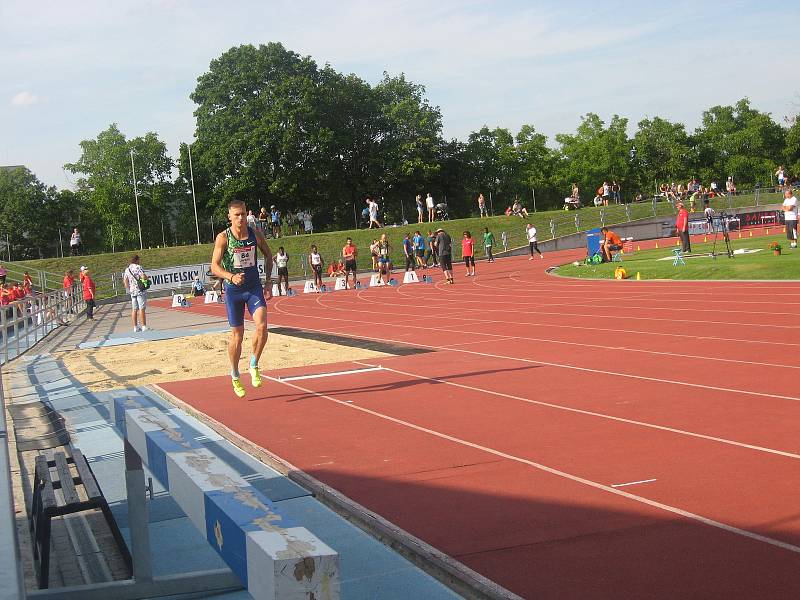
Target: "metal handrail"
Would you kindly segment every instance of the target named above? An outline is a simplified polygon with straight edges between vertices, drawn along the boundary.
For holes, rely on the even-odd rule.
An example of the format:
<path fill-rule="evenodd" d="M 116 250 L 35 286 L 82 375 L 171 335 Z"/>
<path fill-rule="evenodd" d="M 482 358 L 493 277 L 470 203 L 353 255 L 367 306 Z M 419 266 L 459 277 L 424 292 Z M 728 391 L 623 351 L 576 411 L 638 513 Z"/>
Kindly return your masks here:
<path fill-rule="evenodd" d="M 25 598 L 25 588 L 18 542 L 15 507 L 14 503 L 10 462 L 10 457 L 13 450 L 10 445 L 8 430 L 9 426 L 5 417 L 5 399 L 2 378 L 2 368 L 0 368 L 0 543 L 4 546 L 0 552 L 0 600 L 19 600 Z"/>
<path fill-rule="evenodd" d="M 85 309 L 85 303 L 81 288 L 76 285 L 68 290 L 60 290 L 23 298 L 8 305 L 0 306 L 0 362 L 6 363 L 32 347 L 60 325 L 65 324 Z"/>

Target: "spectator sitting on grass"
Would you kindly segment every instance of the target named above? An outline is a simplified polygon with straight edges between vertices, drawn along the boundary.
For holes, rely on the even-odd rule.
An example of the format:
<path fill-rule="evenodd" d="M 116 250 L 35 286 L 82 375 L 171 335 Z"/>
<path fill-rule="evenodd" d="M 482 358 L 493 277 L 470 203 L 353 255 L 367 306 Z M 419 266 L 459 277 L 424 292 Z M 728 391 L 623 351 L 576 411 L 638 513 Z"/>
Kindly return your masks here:
<path fill-rule="evenodd" d="M 596 194 L 593 200 L 594 206 L 598 207 L 603 205 L 603 200 L 600 194 Z"/>
<path fill-rule="evenodd" d="M 521 218 L 527 218 L 528 214 L 527 210 L 522 206 L 518 199 L 515 200 L 511 208 L 511 214 L 514 216 L 518 216 Z"/>
<path fill-rule="evenodd" d="M 605 262 L 611 262 L 613 257 L 612 256 L 612 251 L 618 251 L 622 249 L 622 242 L 620 237 L 614 232 L 605 227 L 604 226 L 601 230 L 603 237 L 601 248 Z"/>
<path fill-rule="evenodd" d="M 345 275 L 344 266 L 342 260 L 338 260 L 337 262 L 332 262 L 329 266 L 327 270 L 328 276 L 337 278 Z"/>

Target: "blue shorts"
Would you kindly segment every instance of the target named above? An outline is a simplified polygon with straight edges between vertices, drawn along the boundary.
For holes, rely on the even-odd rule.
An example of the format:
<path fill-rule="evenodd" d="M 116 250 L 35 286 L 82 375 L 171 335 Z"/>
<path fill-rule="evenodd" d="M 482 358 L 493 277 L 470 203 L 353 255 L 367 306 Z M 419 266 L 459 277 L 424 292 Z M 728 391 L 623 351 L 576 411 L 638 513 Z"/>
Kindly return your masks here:
<path fill-rule="evenodd" d="M 251 316 L 253 316 L 257 309 L 262 307 L 266 308 L 266 303 L 263 292 L 260 282 L 256 285 L 242 287 L 225 283 L 225 302 L 228 320 L 231 327 L 242 327 L 244 323 L 244 308 L 246 304 Z"/>

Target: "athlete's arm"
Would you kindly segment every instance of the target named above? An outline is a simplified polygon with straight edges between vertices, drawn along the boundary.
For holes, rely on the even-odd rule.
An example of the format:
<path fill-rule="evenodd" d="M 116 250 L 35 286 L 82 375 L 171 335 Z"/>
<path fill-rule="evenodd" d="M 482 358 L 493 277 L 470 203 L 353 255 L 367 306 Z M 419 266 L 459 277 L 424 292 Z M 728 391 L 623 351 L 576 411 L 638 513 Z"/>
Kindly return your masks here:
<path fill-rule="evenodd" d="M 258 247 L 264 255 L 265 259 L 265 268 L 266 282 L 269 283 L 272 278 L 272 274 L 273 256 L 264 236 L 262 232 L 258 229 L 254 230 Z"/>
<path fill-rule="evenodd" d="M 224 269 L 222 265 L 222 259 L 228 243 L 226 231 L 218 233 L 215 239 L 215 243 L 211 263 L 211 271 L 214 276 L 227 281 L 235 285 L 242 285 L 244 282 L 244 273 L 240 273 L 234 274 Z"/>

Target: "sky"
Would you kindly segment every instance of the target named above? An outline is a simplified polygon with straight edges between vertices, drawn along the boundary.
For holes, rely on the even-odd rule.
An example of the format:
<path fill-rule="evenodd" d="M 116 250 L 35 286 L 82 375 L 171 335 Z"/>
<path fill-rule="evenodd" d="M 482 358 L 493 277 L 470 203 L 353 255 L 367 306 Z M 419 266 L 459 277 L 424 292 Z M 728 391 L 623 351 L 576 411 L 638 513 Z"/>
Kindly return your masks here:
<path fill-rule="evenodd" d="M 25 164 L 46 184 L 70 188 L 76 177 L 62 168 L 80 157 L 80 141 L 93 138 L 114 122 L 128 138 L 155 131 L 175 157 L 180 143 L 193 140 L 195 107 L 189 96 L 211 61 L 233 46 L 279 41 L 291 50 L 374 84 L 387 72 L 426 86 L 428 100 L 442 110 L 445 137 L 463 139 L 483 126 L 508 128 L 514 133 L 525 123 L 552 138 L 558 132 L 574 132 L 582 115 L 593 111 L 607 121 L 616 113 L 630 120 L 632 133 L 641 118 L 658 116 L 683 123 L 691 130 L 699 125 L 703 110 L 749 97 L 754 108 L 771 113 L 776 120 L 800 113 L 800 46 L 795 27 L 800 21 L 800 3 L 778 0 L 769 3 L 736 1 L 604 2 L 469 0 L 342 0 L 336 1 L 214 0 L 76 0 L 70 1 L 0 0 L 0 165 Z"/>

